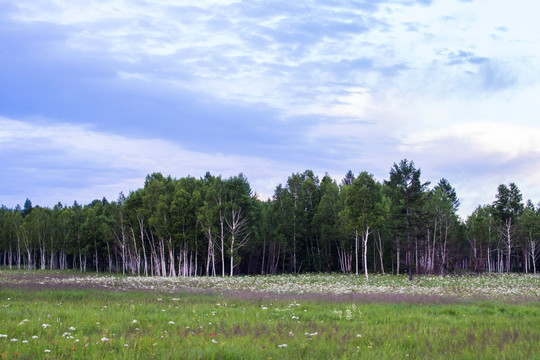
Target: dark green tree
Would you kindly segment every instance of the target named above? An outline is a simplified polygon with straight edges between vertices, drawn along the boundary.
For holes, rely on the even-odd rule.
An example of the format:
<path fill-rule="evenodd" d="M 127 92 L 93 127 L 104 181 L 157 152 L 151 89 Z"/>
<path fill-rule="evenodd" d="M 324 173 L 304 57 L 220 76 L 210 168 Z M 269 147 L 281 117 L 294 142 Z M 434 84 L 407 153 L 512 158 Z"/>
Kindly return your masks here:
<path fill-rule="evenodd" d="M 526 273 L 529 271 L 531 262 L 533 271 L 536 275 L 537 272 L 536 263 L 540 254 L 540 212 L 536 210 L 530 201 L 519 218 L 519 226 L 522 239 L 522 245 L 524 252 L 524 269 Z"/>
<path fill-rule="evenodd" d="M 409 278 L 411 281 L 413 277 L 412 266 L 412 239 L 414 230 L 419 213 L 423 204 L 421 200 L 425 199 L 424 193 L 429 182 L 423 183 L 420 181 L 421 169 L 416 169 L 413 161 L 410 162 L 405 159 L 398 164 L 394 164 L 390 171 L 390 179 L 385 182 L 389 191 L 389 196 L 392 201 L 393 210 L 393 215 L 398 221 L 405 232 L 406 243 L 407 247 L 407 262 Z"/>
<path fill-rule="evenodd" d="M 339 225 L 339 212 L 342 210 L 340 206 L 339 189 L 336 183 L 326 174 L 320 185 L 320 194 L 321 198 L 311 223 L 311 227 L 320 245 L 317 253 L 318 263 L 316 269 L 318 271 L 332 271 L 333 264 L 332 249 L 334 245 L 339 239 L 340 232 Z"/>

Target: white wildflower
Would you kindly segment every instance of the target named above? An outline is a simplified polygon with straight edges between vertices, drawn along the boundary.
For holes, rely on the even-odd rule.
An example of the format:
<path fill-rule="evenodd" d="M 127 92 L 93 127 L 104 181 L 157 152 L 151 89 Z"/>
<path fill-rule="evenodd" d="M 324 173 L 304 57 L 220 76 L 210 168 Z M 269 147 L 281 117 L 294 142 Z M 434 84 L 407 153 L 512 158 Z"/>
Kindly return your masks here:
<path fill-rule="evenodd" d="M 45 330 L 46 328 L 52 326 L 49 324 L 42 324 L 42 326 Z"/>
<path fill-rule="evenodd" d="M 36 335 L 32 336 L 32 339 L 36 339 L 40 338 Z"/>
<path fill-rule="evenodd" d="M 169 321 L 168 324 L 175 324 L 174 321 Z"/>
<path fill-rule="evenodd" d="M 218 343 L 218 341 L 214 339 L 212 339 L 212 343 Z"/>
<path fill-rule="evenodd" d="M 23 340 L 22 342 L 23 344 L 27 344 L 28 342 L 28 340 Z"/>
<path fill-rule="evenodd" d="M 134 324 L 138 323 L 139 322 L 135 319 L 131 322 Z"/>
<path fill-rule="evenodd" d="M 6 334 L 0 334 L 0 338 L 6 338 L 9 336 Z"/>
<path fill-rule="evenodd" d="M 105 337 L 102 337 L 101 340 L 102 342 L 106 342 L 110 340 L 109 339 Z"/>
<path fill-rule="evenodd" d="M 49 353 L 52 351 L 49 349 L 45 349 L 44 351 L 45 353 Z"/>
<path fill-rule="evenodd" d="M 75 329 L 72 325 L 69 329 L 71 331 L 75 331 L 76 329 L 76 327 Z"/>
<path fill-rule="evenodd" d="M 278 345 L 278 348 L 286 348 L 287 346 L 287 344 L 282 344 Z"/>
<path fill-rule="evenodd" d="M 15 338 L 13 338 L 9 340 L 12 342 L 16 342 L 19 340 Z"/>

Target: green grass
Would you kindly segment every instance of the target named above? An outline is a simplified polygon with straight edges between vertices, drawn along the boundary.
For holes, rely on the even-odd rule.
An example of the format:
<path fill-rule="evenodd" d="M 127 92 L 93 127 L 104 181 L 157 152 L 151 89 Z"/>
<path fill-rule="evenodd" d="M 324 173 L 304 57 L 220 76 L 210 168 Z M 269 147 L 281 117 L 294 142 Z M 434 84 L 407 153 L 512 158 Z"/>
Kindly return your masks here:
<path fill-rule="evenodd" d="M 277 359 L 305 358 L 310 359 L 529 359 L 540 358 L 540 302 L 509 303 L 494 301 L 474 301 L 451 304 L 369 303 L 341 303 L 319 300 L 241 300 L 221 295 L 205 295 L 179 292 L 174 294 L 130 291 L 0 289 L 0 335 L 0 358 L 7 359 L 258 359 L 266 358 Z"/>

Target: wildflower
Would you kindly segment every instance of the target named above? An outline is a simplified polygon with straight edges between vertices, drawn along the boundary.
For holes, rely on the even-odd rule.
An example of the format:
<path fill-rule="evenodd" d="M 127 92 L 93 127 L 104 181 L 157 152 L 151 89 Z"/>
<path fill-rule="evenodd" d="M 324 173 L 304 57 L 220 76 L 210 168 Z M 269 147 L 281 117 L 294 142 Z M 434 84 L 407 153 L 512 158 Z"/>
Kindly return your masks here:
<path fill-rule="evenodd" d="M 7 334 L 0 334 L 0 338 L 7 338 Z"/>
<path fill-rule="evenodd" d="M 40 338 L 36 335 L 32 336 L 32 339 L 36 339 Z"/>
<path fill-rule="evenodd" d="M 128 344 L 124 344 L 124 347 L 129 347 L 129 345 Z"/>
<path fill-rule="evenodd" d="M 214 339 L 212 339 L 212 343 L 218 343 L 218 341 Z"/>
<path fill-rule="evenodd" d="M 105 337 L 102 337 L 101 340 L 102 342 L 106 342 L 110 340 L 109 339 Z"/>
<path fill-rule="evenodd" d="M 43 329 L 47 329 L 45 328 L 52 326 L 49 324 L 42 324 Z"/>
<path fill-rule="evenodd" d="M 49 349 L 45 349 L 44 351 L 45 353 L 49 353 L 52 351 Z"/>
<path fill-rule="evenodd" d="M 17 340 L 19 339 L 13 338 L 11 339 L 10 340 L 10 341 L 15 342 L 19 341 Z"/>
<path fill-rule="evenodd" d="M 76 329 L 72 326 L 68 329 L 71 331 L 75 331 Z"/>
<path fill-rule="evenodd" d="M 218 335 L 215 333 L 210 333 L 209 336 L 211 337 L 215 337 Z"/>
<path fill-rule="evenodd" d="M 25 344 L 29 342 L 27 340 L 23 340 L 23 341 L 21 342 Z"/>
<path fill-rule="evenodd" d="M 135 319 L 131 322 L 134 324 L 138 323 L 139 322 Z"/>
<path fill-rule="evenodd" d="M 169 321 L 168 324 L 175 324 L 174 321 Z"/>
<path fill-rule="evenodd" d="M 278 348 L 286 348 L 287 346 L 287 344 L 282 344 L 278 345 Z"/>

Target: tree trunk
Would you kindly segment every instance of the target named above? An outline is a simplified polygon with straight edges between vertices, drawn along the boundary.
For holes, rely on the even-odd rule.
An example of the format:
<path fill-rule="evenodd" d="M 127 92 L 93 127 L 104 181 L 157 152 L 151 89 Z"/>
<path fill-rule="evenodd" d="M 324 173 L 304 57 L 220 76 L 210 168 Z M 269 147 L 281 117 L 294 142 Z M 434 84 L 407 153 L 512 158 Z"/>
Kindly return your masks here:
<path fill-rule="evenodd" d="M 231 238 L 230 253 L 231 251 L 230 258 L 230 274 L 231 278 L 233 276 L 234 262 L 234 247 L 235 237 L 234 232 L 232 235 L 231 233 Z"/>
<path fill-rule="evenodd" d="M 381 235 L 380 237 L 380 232 L 378 232 L 378 249 L 380 261 L 381 270 L 383 275 L 385 274 L 384 266 L 383 261 L 383 245 Z"/>
<path fill-rule="evenodd" d="M 367 247 L 368 239 L 370 231 L 369 230 L 369 225 L 368 227 L 367 225 L 365 234 L 363 238 L 363 245 L 364 249 L 363 250 L 364 266 L 366 282 L 369 281 L 368 273 L 367 258 Z"/>
<path fill-rule="evenodd" d="M 358 236 L 358 230 L 355 230 L 355 274 L 358 275 L 359 273 L 359 267 L 358 250 L 359 241 Z"/>
<path fill-rule="evenodd" d="M 262 258 L 261 271 L 261 275 L 264 275 L 265 258 L 266 246 L 266 236 L 263 236 L 263 247 Z"/>
<path fill-rule="evenodd" d="M 225 277 L 225 263 L 224 244 L 224 217 L 221 213 L 221 210 L 220 212 L 220 228 L 221 234 L 220 232 L 221 248 L 221 252 L 222 272 L 222 277 Z"/>
<path fill-rule="evenodd" d="M 511 246 L 512 244 L 511 239 L 512 241 L 511 234 L 511 228 L 512 224 L 511 220 L 507 220 L 506 228 L 507 242 L 507 248 L 508 252 L 507 261 L 507 273 L 510 273 L 511 261 Z"/>
<path fill-rule="evenodd" d="M 396 237 L 396 253 L 397 257 L 396 264 L 396 274 L 399 275 L 400 273 L 400 244 L 399 237 Z"/>

